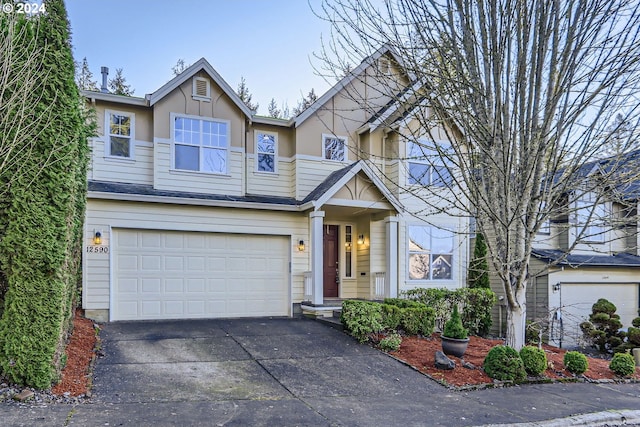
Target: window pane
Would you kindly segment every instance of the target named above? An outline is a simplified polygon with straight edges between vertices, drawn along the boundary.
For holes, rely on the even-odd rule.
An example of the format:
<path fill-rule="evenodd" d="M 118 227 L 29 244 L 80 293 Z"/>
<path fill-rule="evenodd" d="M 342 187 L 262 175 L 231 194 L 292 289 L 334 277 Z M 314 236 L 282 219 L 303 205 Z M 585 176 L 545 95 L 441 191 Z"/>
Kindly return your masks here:
<path fill-rule="evenodd" d="M 434 253 L 446 253 L 450 254 L 453 253 L 453 234 L 450 230 L 442 229 L 435 227 L 431 227 L 431 242 L 432 246 L 431 247 Z"/>
<path fill-rule="evenodd" d="M 130 149 L 129 138 L 110 136 L 110 155 L 115 156 L 126 157 L 130 157 Z"/>
<path fill-rule="evenodd" d="M 452 278 L 452 255 L 442 254 L 432 254 L 433 260 L 431 265 L 432 273 L 432 280 L 443 280 Z"/>
<path fill-rule="evenodd" d="M 203 148 L 203 158 L 202 171 L 209 172 L 222 173 L 226 173 L 226 150 L 206 148 Z"/>
<path fill-rule="evenodd" d="M 429 251 L 431 246 L 430 241 L 429 227 L 421 226 L 409 226 L 409 251 Z"/>
<path fill-rule="evenodd" d="M 430 176 L 429 174 L 430 166 L 426 164 L 418 163 L 414 163 L 410 162 L 408 166 L 409 166 L 408 175 L 408 184 L 413 184 L 430 185 Z"/>
<path fill-rule="evenodd" d="M 427 155 L 428 155 L 430 150 L 423 146 L 417 143 L 410 141 L 408 145 L 408 152 L 407 157 L 411 159 L 420 160 L 426 160 Z"/>
<path fill-rule="evenodd" d="M 269 172 L 274 172 L 275 170 L 275 160 L 273 155 L 267 154 L 258 154 L 258 171 Z"/>
<path fill-rule="evenodd" d="M 351 250 L 349 250 L 345 252 L 345 277 L 352 277 L 352 255 Z"/>
<path fill-rule="evenodd" d="M 409 278 L 412 280 L 425 280 L 429 279 L 429 255 L 423 254 L 409 254 Z"/>
<path fill-rule="evenodd" d="M 217 129 L 213 132 L 217 137 L 213 139 L 218 147 L 225 148 L 228 146 L 227 135 L 227 123 L 216 123 L 214 124 Z"/>
<path fill-rule="evenodd" d="M 452 181 L 451 175 L 448 170 L 446 166 L 439 166 L 434 168 L 434 173 L 433 180 L 432 184 L 436 186 L 441 186 L 443 187 L 450 184 Z"/>
<path fill-rule="evenodd" d="M 266 134 L 258 134 L 258 147 L 257 149 L 258 153 L 275 153 L 275 136 Z"/>
<path fill-rule="evenodd" d="M 176 169 L 191 170 L 195 171 L 199 170 L 199 148 L 197 147 L 181 145 L 175 144 L 175 165 Z"/>
<path fill-rule="evenodd" d="M 125 115 L 121 115 L 111 114 L 110 133 L 112 135 L 117 135 L 130 136 L 131 129 L 130 128 L 131 123 L 130 121 L 130 117 Z"/>
<path fill-rule="evenodd" d="M 338 138 L 326 137 L 324 143 L 324 155 L 325 159 L 342 161 L 345 160 L 345 140 Z"/>

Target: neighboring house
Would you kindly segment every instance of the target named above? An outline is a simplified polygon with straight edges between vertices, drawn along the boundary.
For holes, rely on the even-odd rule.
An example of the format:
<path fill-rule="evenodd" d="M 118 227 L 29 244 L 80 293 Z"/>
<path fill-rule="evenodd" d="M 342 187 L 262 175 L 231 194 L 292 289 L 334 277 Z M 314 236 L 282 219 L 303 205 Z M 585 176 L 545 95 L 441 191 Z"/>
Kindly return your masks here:
<path fill-rule="evenodd" d="M 624 327 L 631 326 L 631 320 L 637 316 L 640 305 L 640 266 L 638 208 L 640 197 L 640 182 L 630 182 L 615 188 L 602 189 L 604 197 L 597 198 L 595 191 L 585 191 L 570 205 L 557 210 L 565 213 L 552 218 L 538 233 L 529 267 L 530 279 L 527 291 L 527 319 L 547 325 L 550 343 L 567 347 L 582 343 L 582 333 L 578 325 L 589 318 L 593 304 L 600 298 L 605 298 L 614 303 Z M 585 166 L 584 178 L 596 182 L 599 174 L 607 174 L 609 161 L 605 160 Z M 628 154 L 624 160 L 636 168 L 640 161 L 640 151 Z M 502 295 L 494 279 L 491 286 Z M 498 319 L 494 323 L 494 329 L 502 323 Z M 502 313 L 507 309 L 503 306 Z"/>
<path fill-rule="evenodd" d="M 402 290 L 418 287 L 462 287 L 466 281 L 468 220 L 460 213 L 413 216 L 424 209 L 419 187 L 439 184 L 438 168 L 426 163 L 414 145 L 402 137 L 404 127 L 412 126 L 411 118 L 391 108 L 392 98 L 363 84 L 374 72 L 397 76 L 398 92 L 411 81 L 398 68 L 394 56 L 383 49 L 368 58 L 301 114 L 289 121 L 256 116 L 205 59 L 201 59 L 153 93 L 141 99 L 98 92 L 82 92 L 99 117 L 98 136 L 90 141 L 92 149 L 85 228 L 82 305 L 88 317 L 101 321 L 259 316 L 290 316 L 300 312 L 317 313 L 336 305 L 344 298 L 376 299 L 397 296 Z M 355 94 L 363 94 L 363 103 L 352 99 Z"/>

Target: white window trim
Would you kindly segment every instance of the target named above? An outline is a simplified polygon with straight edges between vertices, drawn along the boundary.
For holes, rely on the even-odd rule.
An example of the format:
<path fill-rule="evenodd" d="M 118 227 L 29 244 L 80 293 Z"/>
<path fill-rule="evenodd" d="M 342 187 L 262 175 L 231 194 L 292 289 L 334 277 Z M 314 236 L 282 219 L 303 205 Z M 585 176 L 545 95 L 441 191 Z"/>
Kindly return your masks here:
<path fill-rule="evenodd" d="M 196 100 L 211 102 L 211 87 L 209 79 L 195 76 L 192 80 L 192 98 Z M 198 95 L 196 89 L 198 81 L 204 81 L 206 84 L 206 95 L 204 96 Z"/>
<path fill-rule="evenodd" d="M 406 282 L 414 285 L 422 283 L 427 284 L 431 284 L 439 282 L 444 282 L 449 283 L 457 280 L 456 268 L 455 268 L 458 256 L 460 252 L 455 250 L 459 246 L 456 237 L 455 227 L 451 225 L 433 225 L 422 223 L 413 223 L 408 223 L 405 230 L 406 236 L 405 254 L 406 258 L 405 266 Z M 410 239 L 409 228 L 413 226 L 418 226 L 423 227 L 444 229 L 450 231 L 453 235 L 453 245 L 451 254 L 452 258 L 451 269 L 451 279 L 413 279 L 410 277 L 409 266 L 410 254 L 411 254 L 409 246 L 410 244 Z M 431 263 L 431 258 L 429 258 L 429 262 Z M 430 266 L 429 265 L 431 275 L 431 265 Z"/>
<path fill-rule="evenodd" d="M 597 209 L 602 209 L 602 219 L 610 215 L 610 210 L 607 202 L 596 202 L 594 193 L 587 193 L 574 201 L 574 224 L 576 237 L 580 243 L 599 244 L 604 244 L 606 241 L 606 234 L 607 232 L 606 225 L 600 217 L 599 219 Z M 602 222 L 599 224 L 585 224 L 581 222 L 580 213 L 580 209 L 588 209 L 592 214 L 591 221 Z M 584 235 L 579 237 L 579 233 L 584 229 Z M 594 230 L 597 226 L 600 230 L 596 232 L 590 230 Z"/>
<path fill-rule="evenodd" d="M 348 137 L 344 136 L 322 133 L 322 150 L 321 157 L 323 160 L 335 162 L 347 162 L 349 157 L 348 154 Z M 344 143 L 344 157 L 342 160 L 330 159 L 325 157 L 326 151 L 326 141 L 328 138 L 335 139 L 341 139 Z"/>
<path fill-rule="evenodd" d="M 356 270 L 357 262 L 357 255 L 358 249 L 356 228 L 354 224 L 350 223 L 340 224 L 340 245 L 341 249 L 340 251 L 341 279 L 346 280 L 356 280 L 357 278 Z M 346 228 L 351 226 L 351 276 L 346 276 Z"/>
<path fill-rule="evenodd" d="M 105 109 L 104 134 L 104 148 L 105 158 L 129 161 L 135 160 L 135 113 L 115 110 Z M 111 116 L 114 115 L 119 115 L 128 116 L 131 122 L 129 140 L 129 152 L 130 156 L 127 157 L 114 155 L 111 154 L 111 137 L 110 130 Z M 120 134 L 118 137 L 122 137 Z"/>
<path fill-rule="evenodd" d="M 255 165 L 254 170 L 256 173 L 263 174 L 273 175 L 278 173 L 278 147 L 279 143 L 278 138 L 278 133 L 276 132 L 264 131 L 256 130 L 254 138 L 255 148 Z M 263 171 L 259 170 L 259 154 L 261 154 L 258 149 L 258 136 L 261 134 L 271 135 L 274 136 L 274 154 L 273 152 L 274 160 L 274 171 Z M 272 154 L 270 153 L 262 153 L 265 154 Z"/>
<path fill-rule="evenodd" d="M 443 146 L 449 146 L 452 144 L 448 141 L 438 141 L 422 138 L 415 141 L 408 139 L 407 138 L 405 146 L 406 154 L 406 178 L 405 176 L 406 185 L 411 186 L 429 186 L 445 188 L 449 185 L 444 183 L 440 184 L 434 184 L 434 180 L 439 178 L 435 169 L 440 166 L 445 166 L 445 163 L 440 156 L 438 163 L 427 159 L 409 159 L 409 147 L 412 143 L 428 145 L 431 144 L 435 145 L 437 144 Z M 429 168 L 429 182 L 426 184 L 418 182 L 412 183 L 410 182 L 411 178 L 409 163 L 415 163 L 425 165 Z"/>
<path fill-rule="evenodd" d="M 196 173 L 209 175 L 222 176 L 228 176 L 229 165 L 231 149 L 231 136 L 230 138 L 231 126 L 229 120 L 198 116 L 174 113 L 170 113 L 170 124 L 171 146 L 171 167 L 173 171 Z M 225 123 L 227 126 L 227 139 L 228 145 L 224 150 L 227 152 L 225 166 L 225 170 L 221 172 L 213 172 L 200 170 L 202 166 L 202 155 L 199 156 L 200 160 L 199 169 L 197 171 L 185 169 L 178 169 L 175 165 L 175 145 L 191 145 L 189 144 L 175 143 L 175 118 L 183 118 L 203 121 L 207 121 L 221 123 Z M 200 144 L 198 148 L 202 149 L 202 144 Z M 218 147 L 214 147 L 218 149 L 222 149 Z"/>

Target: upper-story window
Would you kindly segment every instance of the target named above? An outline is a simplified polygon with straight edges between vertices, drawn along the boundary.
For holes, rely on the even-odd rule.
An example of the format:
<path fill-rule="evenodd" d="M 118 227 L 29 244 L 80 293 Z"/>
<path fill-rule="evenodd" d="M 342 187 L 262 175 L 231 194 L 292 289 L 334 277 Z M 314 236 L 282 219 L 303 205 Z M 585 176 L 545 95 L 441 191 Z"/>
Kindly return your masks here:
<path fill-rule="evenodd" d="M 217 173 L 226 173 L 229 143 L 229 123 L 225 121 L 177 116 L 174 116 L 174 162 L 176 169 Z"/>
<path fill-rule="evenodd" d="M 132 113 L 112 111 L 107 110 L 106 113 L 106 119 L 105 128 L 108 139 L 106 142 L 105 152 L 107 156 L 111 156 L 125 158 L 133 158 L 133 147 L 135 123 L 135 115 Z"/>
<path fill-rule="evenodd" d="M 328 160 L 345 161 L 347 160 L 347 138 L 345 137 L 326 134 L 322 134 L 323 142 L 323 158 Z"/>
<path fill-rule="evenodd" d="M 453 269 L 454 233 L 450 230 L 433 226 L 421 225 L 410 225 L 408 228 L 409 239 L 408 256 L 408 270 L 409 280 L 451 280 L 453 277 Z"/>
<path fill-rule="evenodd" d="M 595 193 L 586 193 L 576 200 L 575 220 L 576 226 L 576 230 L 579 240 L 587 242 L 595 242 L 597 243 L 604 242 L 605 236 L 605 229 L 606 205 L 598 201 Z"/>
<path fill-rule="evenodd" d="M 444 187 L 451 182 L 451 176 L 446 161 L 433 146 L 434 143 L 425 141 L 421 142 L 407 141 L 407 170 L 408 174 L 407 179 L 408 184 L 414 184 L 440 186 Z"/>
<path fill-rule="evenodd" d="M 256 132 L 256 145 L 257 167 L 257 172 L 264 172 L 275 173 L 277 164 L 276 162 L 277 156 L 277 134 L 268 132 Z"/>

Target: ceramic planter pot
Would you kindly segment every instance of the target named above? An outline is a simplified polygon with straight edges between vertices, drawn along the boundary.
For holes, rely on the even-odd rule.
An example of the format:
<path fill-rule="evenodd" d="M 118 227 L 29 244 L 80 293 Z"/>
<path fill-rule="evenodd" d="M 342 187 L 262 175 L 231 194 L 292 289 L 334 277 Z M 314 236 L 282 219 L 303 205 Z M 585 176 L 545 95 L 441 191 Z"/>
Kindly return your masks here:
<path fill-rule="evenodd" d="M 457 357 L 462 357 L 466 350 L 469 342 L 469 338 L 462 339 L 458 339 L 441 336 L 442 349 L 445 354 Z"/>

